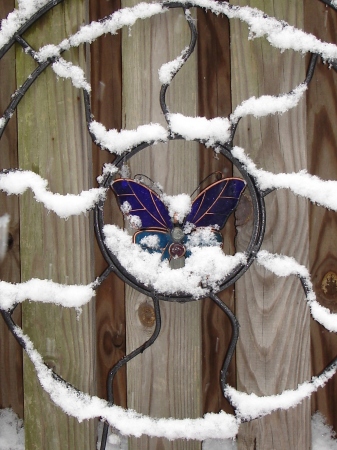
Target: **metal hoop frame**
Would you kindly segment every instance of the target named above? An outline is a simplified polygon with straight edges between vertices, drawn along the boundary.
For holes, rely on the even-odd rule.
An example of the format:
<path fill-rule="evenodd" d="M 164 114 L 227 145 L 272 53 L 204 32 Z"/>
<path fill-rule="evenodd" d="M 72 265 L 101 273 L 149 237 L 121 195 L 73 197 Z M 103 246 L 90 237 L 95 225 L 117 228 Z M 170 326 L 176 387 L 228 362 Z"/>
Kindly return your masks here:
<path fill-rule="evenodd" d="M 247 183 L 253 206 L 253 229 L 251 238 L 246 251 L 247 263 L 238 265 L 221 283 L 217 292 L 210 292 L 209 296 L 221 310 L 225 312 L 231 321 L 233 332 L 221 373 L 220 380 L 223 391 L 225 391 L 227 370 L 235 349 L 239 333 L 239 325 L 235 316 L 229 308 L 217 297 L 216 293 L 225 289 L 237 281 L 248 269 L 253 262 L 262 243 L 264 235 L 266 214 L 265 210 L 264 197 L 273 190 L 261 191 L 254 180 L 244 167 L 232 154 L 233 140 L 238 122 L 233 124 L 229 141 L 225 144 L 217 143 L 211 147 L 229 160 L 236 166 Z M 121 279 L 142 293 L 152 298 L 154 305 L 156 321 L 155 329 L 150 339 L 138 348 L 118 362 L 110 371 L 107 382 L 108 400 L 113 405 L 113 378 L 120 368 L 155 342 L 160 331 L 161 323 L 159 300 L 170 301 L 188 302 L 194 300 L 192 297 L 181 292 L 174 296 L 167 296 L 156 293 L 148 287 L 138 283 L 133 276 L 124 269 L 116 258 L 105 245 L 103 236 L 104 216 L 104 202 L 102 199 L 95 209 L 95 230 L 99 245 L 103 255 L 108 263 L 108 267 L 96 281 L 96 289 L 111 272 L 115 272 Z M 5 121 L 0 130 L 0 140 L 10 119 L 24 95 L 45 69 L 59 58 L 53 57 L 42 63 L 37 60 L 36 53 L 25 40 L 22 36 L 40 17 L 65 0 L 51 0 L 29 19 L 0 51 L 0 60 L 12 46 L 17 42 L 39 65 L 26 80 L 21 87 L 16 90 L 3 116 Z M 188 48 L 183 55 L 184 63 L 194 50 L 197 37 L 197 31 L 193 22 L 186 13 L 187 8 L 197 6 L 173 1 L 167 1 L 162 4 L 169 9 L 174 8 L 183 8 L 191 33 L 191 40 Z M 26 343 L 16 332 L 17 326 L 13 320 L 12 315 L 16 306 L 7 311 L 1 310 L 2 315 L 10 330 L 23 349 L 26 349 Z M 128 153 L 124 154 L 115 160 L 116 167 L 120 167 L 123 163 L 145 148 L 155 144 L 156 143 L 142 143 L 134 148 Z M 89 93 L 83 91 L 88 129 L 93 141 L 96 140 L 89 127 L 93 119 L 91 112 Z M 160 97 L 160 104 L 169 126 L 169 110 L 166 104 L 166 92 L 169 85 L 165 84 L 161 86 Z M 310 83 L 319 56 L 313 53 L 305 81 L 306 85 Z M 114 174 L 106 174 L 100 186 L 108 187 L 114 178 Z M 105 422 L 101 450 L 105 450 L 108 428 L 108 424 Z M 337 366 L 337 356 L 321 373 L 325 373 Z M 54 372 L 53 377 L 59 382 L 76 389 Z M 304 278 L 299 276 L 305 295 L 309 292 Z M 319 0 L 336 10 L 337 9 L 331 0 Z M 183 137 L 171 133 L 169 140 L 183 139 Z M 329 61 L 333 68 L 337 71 L 337 62 Z M 99 21 L 104 22 L 105 18 Z"/>
<path fill-rule="evenodd" d="M 239 264 L 221 283 L 217 292 L 220 292 L 230 286 L 246 272 L 254 260 L 259 249 L 262 243 L 265 229 L 265 207 L 263 195 L 254 182 L 252 178 L 247 172 L 240 162 L 233 157 L 228 146 L 217 145 L 216 150 L 230 160 L 235 167 L 239 170 L 246 182 L 252 200 L 253 210 L 253 229 L 251 238 L 246 250 L 247 260 L 245 264 Z M 166 301 L 176 301 L 183 302 L 196 301 L 191 295 L 187 295 L 182 292 L 174 295 L 164 295 L 159 293 L 139 282 L 127 271 L 124 268 L 115 256 L 111 252 L 104 241 L 103 226 L 104 228 L 104 206 L 106 199 L 99 201 L 95 209 L 95 230 L 98 243 L 102 252 L 109 266 L 121 279 L 140 292 L 151 297 L 155 295 L 158 299 Z M 119 157 L 114 163 L 116 167 L 120 169 L 122 165 L 142 150 L 153 145 L 151 144 L 143 144 L 135 148 L 127 155 Z M 108 188 L 112 182 L 115 176 L 114 174 L 107 174 L 100 185 L 101 187 Z M 182 139 L 179 137 L 172 137 L 171 140 L 177 140 Z"/>

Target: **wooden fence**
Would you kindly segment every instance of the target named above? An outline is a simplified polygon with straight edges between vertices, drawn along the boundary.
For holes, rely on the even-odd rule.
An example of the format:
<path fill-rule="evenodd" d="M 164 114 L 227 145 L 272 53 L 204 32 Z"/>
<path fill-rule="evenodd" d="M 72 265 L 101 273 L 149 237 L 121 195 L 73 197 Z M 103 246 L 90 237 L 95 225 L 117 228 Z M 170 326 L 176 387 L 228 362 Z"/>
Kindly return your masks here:
<path fill-rule="evenodd" d="M 317 374 L 337 353 L 337 337 L 311 320 L 298 279 L 279 279 L 254 265 L 238 283 L 221 294 L 221 298 L 235 311 L 241 325 L 238 349 L 230 368 L 228 382 L 242 390 L 262 395 L 279 393 Z M 163 330 L 155 346 L 118 373 L 115 383 L 116 403 L 153 416 L 197 417 L 206 412 L 233 411 L 222 395 L 219 383 L 219 373 L 231 333 L 229 323 L 210 299 L 184 305 L 166 303 L 163 307 Z M 152 307 L 146 298 L 125 287 L 117 277 L 110 276 L 98 290 L 96 300 L 84 309 L 80 317 L 60 307 L 25 303 L 22 308 L 22 324 L 50 366 L 79 388 L 104 398 L 107 372 L 125 353 L 147 338 L 153 329 Z M 305 78 L 307 59 L 290 51 L 281 54 L 262 39 L 248 41 L 246 24 L 199 10 L 196 14 L 199 34 L 197 53 L 170 87 L 169 104 L 173 111 L 193 116 L 227 116 L 238 103 L 252 95 L 275 94 L 289 91 Z M 82 98 L 68 81 L 60 81 L 49 69 L 29 91 L 1 141 L 0 168 L 17 167 L 32 170 L 49 180 L 51 192 L 76 193 L 95 184 L 103 164 L 113 158 L 89 142 L 84 120 Z M 179 10 L 149 20 L 119 34 L 100 38 L 89 47 L 72 51 L 70 60 L 87 68 L 91 75 L 93 115 L 108 128 L 132 128 L 152 121 L 164 123 L 159 108 L 157 71 L 161 64 L 177 56 L 188 41 L 188 30 Z M 91 215 L 64 222 L 32 200 L 31 193 L 18 198 L 1 194 L 0 213 L 10 213 L 12 243 L 0 271 L 0 279 L 13 282 L 24 281 L 32 277 L 49 278 L 62 283 L 87 283 L 102 272 L 106 265 L 94 241 Z M 298 107 L 282 116 L 242 120 L 235 143 L 245 148 L 259 166 L 276 173 L 304 169 L 325 179 L 336 179 L 337 161 L 335 154 L 337 132 L 335 127 L 337 74 L 320 63 L 305 99 Z M 318 300 L 333 311 L 337 311 L 337 254 L 334 248 L 337 214 L 280 191 L 269 195 L 267 201 L 267 230 L 263 249 L 292 256 L 309 268 Z M 0 408 L 11 407 L 25 420 L 26 449 L 95 449 L 96 422 L 79 424 L 56 408 L 39 386 L 33 369 L 4 325 L 0 321 Z M 337 383 L 336 377 L 299 407 L 273 414 L 240 426 L 238 449 L 310 449 L 310 413 L 319 409 L 337 431 L 336 401 Z M 158 148 L 137 160 L 137 170 L 151 166 L 149 174 L 163 185 L 168 193 L 191 192 L 201 179 L 216 170 L 224 170 L 230 176 L 232 168 L 211 157 L 209 152 L 192 144 L 185 144 L 183 159 L 175 146 Z M 28 42 L 36 48 L 46 43 L 56 43 L 79 28 L 82 23 L 103 17 L 122 7 L 131 6 L 135 1 L 66 0 L 39 21 L 27 35 Z M 240 0 L 232 3 L 251 5 L 314 34 L 323 40 L 335 42 L 337 15 L 318 0 L 269 2 Z M 8 103 L 10 94 L 32 70 L 34 64 L 19 49 L 10 51 L 0 63 L 0 112 Z M 252 220 L 249 200 L 245 199 L 237 214 L 226 226 L 226 251 L 232 253 L 245 245 Z M 129 449 L 201 450 L 201 443 L 194 441 L 174 441 L 144 437 L 130 440 Z M 15 7 L 13 0 L 3 0 L 0 4 L 0 19 Z M 118 213 L 112 204 L 106 213 L 114 220 Z M 19 309 L 15 320 L 21 321 Z"/>

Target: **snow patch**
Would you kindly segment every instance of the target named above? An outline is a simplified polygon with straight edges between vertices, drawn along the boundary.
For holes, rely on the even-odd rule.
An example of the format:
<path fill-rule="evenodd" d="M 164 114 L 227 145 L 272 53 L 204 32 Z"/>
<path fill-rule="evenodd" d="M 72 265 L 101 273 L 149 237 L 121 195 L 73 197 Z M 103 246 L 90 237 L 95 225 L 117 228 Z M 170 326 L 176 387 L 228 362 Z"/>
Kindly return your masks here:
<path fill-rule="evenodd" d="M 168 209 L 168 212 L 173 222 L 176 221 L 182 223 L 184 219 L 191 210 L 192 204 L 190 195 L 186 194 L 180 194 L 172 196 L 166 194 L 161 195 L 161 199 Z"/>
<path fill-rule="evenodd" d="M 70 62 L 65 61 L 63 58 L 59 58 L 56 62 L 52 64 L 52 68 L 58 77 L 71 79 L 72 83 L 74 87 L 83 89 L 87 91 L 88 93 L 91 92 L 91 86 L 86 80 L 83 70 L 79 67 L 74 65 Z"/>
<path fill-rule="evenodd" d="M 236 409 L 236 417 L 242 421 L 249 421 L 267 415 L 276 410 L 285 410 L 296 407 L 299 404 L 305 399 L 309 397 L 320 388 L 324 386 L 335 374 L 337 370 L 337 365 L 336 365 L 325 373 L 317 377 L 313 377 L 312 380 L 299 384 L 297 389 L 289 390 L 285 390 L 279 394 L 260 397 L 253 393 L 249 394 L 242 392 L 240 392 L 228 385 L 225 390 L 225 395 Z"/>
<path fill-rule="evenodd" d="M 211 289 L 216 291 L 221 283 L 237 266 L 246 262 L 246 256 L 242 253 L 237 253 L 233 256 L 229 255 L 225 255 L 219 246 L 199 248 L 200 247 L 191 247 L 191 256 L 185 260 L 185 267 L 174 270 L 170 269 L 168 261 L 161 261 L 161 253 L 150 253 L 132 242 L 132 237 L 125 231 L 114 225 L 105 225 L 103 230 L 105 237 L 105 242 L 110 251 L 114 254 L 124 268 L 141 283 L 149 287 L 153 288 L 156 292 L 167 295 L 183 294 L 191 295 L 196 299 L 207 295 Z"/>
<path fill-rule="evenodd" d="M 218 117 L 213 119 L 207 119 L 204 117 L 188 117 L 178 113 L 176 114 L 169 114 L 168 117 L 170 128 L 173 133 L 181 136 L 187 140 L 199 140 L 204 141 L 206 145 L 210 146 L 216 143 L 226 143 L 230 137 L 231 127 L 230 121 L 226 118 L 222 118 Z"/>
<path fill-rule="evenodd" d="M 258 169 L 256 165 L 240 147 L 234 147 L 232 151 L 233 156 L 241 162 L 249 173 L 256 179 L 258 185 L 261 190 L 274 189 L 288 189 L 297 195 L 307 198 L 313 202 L 332 210 L 337 211 L 337 181 L 331 180 L 325 181 L 316 176 L 309 174 L 304 169 L 298 172 L 286 173 L 279 173 L 275 174 L 262 169 Z"/>
<path fill-rule="evenodd" d="M 140 245 L 143 245 L 151 249 L 158 249 L 159 247 L 159 237 L 156 235 L 149 235 L 144 237 L 139 241 Z"/>
<path fill-rule="evenodd" d="M 28 188 L 33 191 L 35 200 L 44 204 L 47 209 L 55 212 L 60 218 L 67 218 L 74 215 L 79 215 L 93 208 L 99 200 L 105 197 L 106 190 L 103 188 L 93 188 L 87 191 L 82 191 L 79 195 L 71 194 L 62 195 L 57 193 L 54 194 L 47 190 L 48 182 L 44 179 L 35 173 L 30 171 L 11 171 L 9 172 L 0 174 L 0 189 L 8 194 L 22 195 Z"/>
<path fill-rule="evenodd" d="M 95 292 L 93 289 L 93 284 L 85 285 L 64 285 L 56 283 L 50 280 L 42 280 L 33 278 L 26 282 L 13 284 L 5 281 L 0 281 L 0 308 L 4 310 L 9 310 L 16 304 L 28 300 L 36 302 L 52 303 L 66 307 L 73 307 L 77 308 L 86 304 L 95 296 Z"/>
<path fill-rule="evenodd" d="M 160 125 L 151 123 L 151 124 L 139 126 L 136 130 L 122 130 L 118 131 L 115 129 L 107 130 L 104 125 L 96 121 L 92 121 L 89 126 L 89 130 L 94 136 L 96 143 L 101 145 L 105 149 L 112 153 L 119 155 L 130 150 L 140 144 L 145 142 L 149 143 L 164 142 L 168 141 L 168 133 L 166 129 Z"/>
<path fill-rule="evenodd" d="M 30 339 L 24 334 L 20 328 L 16 326 L 15 333 L 25 342 L 27 355 L 33 363 L 42 387 L 56 404 L 67 414 L 77 418 L 79 422 L 100 417 L 106 421 L 123 435 L 130 435 L 138 437 L 144 434 L 151 436 L 164 437 L 170 440 L 182 438 L 187 439 L 204 440 L 208 438 L 225 439 L 234 438 L 238 431 L 239 424 L 235 417 L 222 411 L 218 414 L 209 413 L 202 418 L 195 419 L 151 418 L 140 414 L 132 410 L 125 410 L 118 406 L 112 406 L 106 401 L 94 396 L 79 392 L 55 379 L 51 370 L 44 364 L 41 356 L 35 349 Z"/>
<path fill-rule="evenodd" d="M 9 215 L 8 214 L 4 214 L 4 215 L 0 217 L 0 262 L 2 261 L 6 253 L 8 246 L 8 227 L 10 219 Z"/>
<path fill-rule="evenodd" d="M 306 287 L 306 298 L 313 318 L 331 332 L 337 332 L 337 313 L 332 313 L 325 307 L 324 307 L 317 302 L 316 297 L 310 277 L 310 274 L 308 270 L 305 266 L 299 264 L 294 258 L 282 255 L 272 254 L 264 250 L 257 253 L 257 262 L 268 270 L 274 273 L 278 276 L 285 277 L 292 275 L 301 277 Z"/>
<path fill-rule="evenodd" d="M 248 115 L 252 115 L 257 118 L 272 114 L 282 114 L 288 111 L 288 110 L 297 106 L 304 93 L 307 89 L 307 84 L 303 83 L 297 87 L 291 92 L 287 94 L 277 96 L 265 95 L 258 98 L 254 96 L 244 101 L 238 106 L 236 108 L 231 116 L 231 121 L 236 122 L 241 118 Z"/>
<path fill-rule="evenodd" d="M 160 83 L 163 84 L 169 85 L 172 80 L 174 76 L 179 70 L 183 65 L 185 61 L 184 58 L 188 49 L 188 47 L 186 47 L 182 52 L 180 56 L 179 56 L 175 59 L 174 60 L 164 64 L 161 67 L 158 71 Z"/>
<path fill-rule="evenodd" d="M 24 434 L 23 421 L 14 413 L 12 409 L 8 408 L 0 410 L 0 450 L 25 450 L 25 439 Z"/>

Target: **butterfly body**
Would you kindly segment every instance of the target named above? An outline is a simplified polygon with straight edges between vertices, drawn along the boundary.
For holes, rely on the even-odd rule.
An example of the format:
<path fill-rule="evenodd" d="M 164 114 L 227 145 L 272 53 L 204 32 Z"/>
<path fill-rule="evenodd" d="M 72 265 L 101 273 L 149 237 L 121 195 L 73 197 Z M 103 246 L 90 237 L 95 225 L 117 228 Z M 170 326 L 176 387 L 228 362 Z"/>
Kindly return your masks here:
<path fill-rule="evenodd" d="M 153 253 L 161 253 L 162 260 L 168 260 L 190 256 L 192 247 L 201 247 L 217 245 L 222 246 L 223 240 L 220 232 L 229 217 L 236 207 L 246 184 L 244 180 L 237 178 L 225 178 L 213 183 L 201 192 L 191 204 L 191 207 L 184 220 L 180 223 L 176 220 L 175 215 L 171 217 L 163 200 L 150 188 L 132 179 L 122 178 L 114 181 L 111 186 L 117 198 L 120 208 L 124 215 L 132 219 L 130 223 L 137 222 L 138 228 L 133 237 L 133 242 L 141 246 L 143 250 Z"/>

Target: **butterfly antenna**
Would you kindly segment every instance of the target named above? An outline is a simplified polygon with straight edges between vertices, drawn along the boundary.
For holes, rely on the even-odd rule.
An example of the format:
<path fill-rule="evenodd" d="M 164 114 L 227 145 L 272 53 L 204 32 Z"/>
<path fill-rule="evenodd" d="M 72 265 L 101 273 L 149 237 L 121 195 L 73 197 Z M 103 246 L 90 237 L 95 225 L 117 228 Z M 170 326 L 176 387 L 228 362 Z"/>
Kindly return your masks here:
<path fill-rule="evenodd" d="M 209 178 L 215 175 L 217 181 L 221 180 L 223 177 L 223 176 L 222 172 L 218 171 L 214 172 L 205 177 L 199 184 L 196 189 L 192 192 L 191 197 L 198 191 L 199 191 L 203 183 Z"/>
<path fill-rule="evenodd" d="M 163 194 L 163 189 L 159 183 L 158 182 L 154 182 L 151 178 L 143 174 L 137 174 L 134 176 L 134 180 L 149 187 L 159 194 Z"/>

